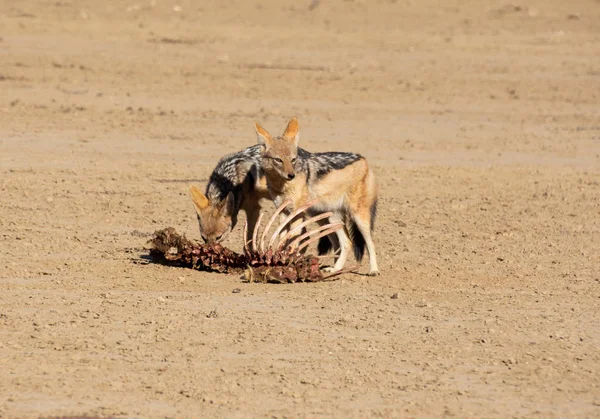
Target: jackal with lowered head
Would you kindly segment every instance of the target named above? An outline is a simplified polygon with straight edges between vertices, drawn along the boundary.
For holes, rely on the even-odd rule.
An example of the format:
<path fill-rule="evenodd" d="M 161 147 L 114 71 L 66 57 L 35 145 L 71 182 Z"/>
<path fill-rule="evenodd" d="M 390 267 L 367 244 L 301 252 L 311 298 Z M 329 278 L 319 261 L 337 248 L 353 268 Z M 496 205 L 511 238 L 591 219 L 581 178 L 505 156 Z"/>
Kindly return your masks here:
<path fill-rule="evenodd" d="M 341 270 L 345 265 L 350 247 L 353 247 L 355 257 L 359 262 L 362 258 L 366 247 L 369 253 L 370 275 L 379 274 L 372 234 L 377 208 L 378 190 L 375 178 L 364 157 L 358 154 L 342 152 L 311 153 L 298 147 L 299 135 L 299 122 L 294 116 L 281 136 L 273 137 L 256 122 L 255 127 L 261 149 L 261 167 L 266 179 L 266 185 L 271 198 L 277 207 L 289 199 L 292 203 L 287 213 L 313 200 L 318 202 L 308 210 L 311 216 L 316 213 L 333 212 L 328 222 L 344 222 L 344 228 L 329 236 L 329 240 L 320 240 L 318 253 L 323 254 L 332 249 L 340 252 L 331 271 Z"/>
<path fill-rule="evenodd" d="M 246 241 L 251 240 L 253 231 L 261 209 L 260 200 L 264 198 L 269 199 L 265 178 L 260 169 L 261 148 L 258 144 L 224 157 L 217 164 L 210 177 L 204 194 L 195 186 L 191 186 L 190 191 L 197 215 L 201 237 L 207 243 L 222 242 L 236 226 L 238 213 L 241 209 L 245 211 L 248 222 L 248 231 Z"/>

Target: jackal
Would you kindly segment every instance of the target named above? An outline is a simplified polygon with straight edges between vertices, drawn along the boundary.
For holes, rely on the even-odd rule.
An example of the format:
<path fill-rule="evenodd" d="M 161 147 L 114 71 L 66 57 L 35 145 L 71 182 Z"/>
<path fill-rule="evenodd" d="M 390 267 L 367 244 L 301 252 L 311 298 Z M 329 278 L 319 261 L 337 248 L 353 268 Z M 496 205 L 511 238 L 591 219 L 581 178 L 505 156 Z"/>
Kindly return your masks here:
<path fill-rule="evenodd" d="M 219 242 L 225 239 L 236 225 L 240 208 L 245 211 L 248 222 L 248 234 L 246 241 L 251 240 L 253 231 L 261 209 L 260 200 L 264 198 L 269 199 L 265 178 L 260 169 L 261 146 L 255 145 L 224 157 L 217 164 L 210 177 L 204 194 L 195 186 L 191 186 L 190 191 L 197 215 L 201 237 L 207 243 Z"/>
<path fill-rule="evenodd" d="M 298 147 L 299 133 L 299 124 L 297 118 L 292 118 L 282 136 L 274 138 L 256 122 L 255 127 L 261 149 L 261 167 L 266 179 L 266 186 L 271 197 L 277 206 L 289 199 L 293 203 L 288 212 L 312 200 L 317 200 L 317 204 L 311 208 L 312 213 L 334 212 L 329 218 L 331 222 L 343 222 L 345 227 L 319 243 L 319 253 L 326 253 L 332 247 L 340 252 L 332 270 L 336 271 L 342 269 L 345 264 L 351 244 L 356 258 L 361 261 L 366 246 L 369 253 L 370 275 L 379 274 L 372 234 L 377 208 L 378 191 L 374 175 L 369 169 L 366 159 L 359 154 L 340 152 L 310 153 Z"/>

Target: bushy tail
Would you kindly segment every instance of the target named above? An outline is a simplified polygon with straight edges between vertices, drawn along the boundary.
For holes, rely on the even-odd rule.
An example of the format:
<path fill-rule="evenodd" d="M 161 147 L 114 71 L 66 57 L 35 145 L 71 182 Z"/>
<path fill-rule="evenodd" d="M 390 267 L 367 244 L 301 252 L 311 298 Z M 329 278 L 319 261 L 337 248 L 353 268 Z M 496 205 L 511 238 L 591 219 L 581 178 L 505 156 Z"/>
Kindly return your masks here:
<path fill-rule="evenodd" d="M 364 255 L 366 244 L 364 237 L 353 219 L 348 219 L 347 226 L 349 237 L 352 242 L 354 255 L 357 261 L 361 261 Z"/>
<path fill-rule="evenodd" d="M 356 260 L 360 262 L 364 255 L 366 246 L 366 242 L 364 237 L 352 217 L 347 220 L 347 227 L 350 238 L 353 244 L 353 250 Z M 377 213 L 377 200 L 375 200 L 370 209 L 370 230 L 373 231 L 375 224 L 375 220 Z"/>
<path fill-rule="evenodd" d="M 324 255 L 328 253 L 332 250 L 333 246 L 332 242 L 331 241 L 328 236 L 324 236 L 319 239 L 318 245 L 317 247 L 319 256 L 320 255 Z"/>
<path fill-rule="evenodd" d="M 371 220 L 370 221 L 370 225 L 371 233 L 374 229 L 375 225 L 375 220 L 377 215 L 378 205 L 378 200 L 376 199 L 372 205 L 370 209 Z"/>

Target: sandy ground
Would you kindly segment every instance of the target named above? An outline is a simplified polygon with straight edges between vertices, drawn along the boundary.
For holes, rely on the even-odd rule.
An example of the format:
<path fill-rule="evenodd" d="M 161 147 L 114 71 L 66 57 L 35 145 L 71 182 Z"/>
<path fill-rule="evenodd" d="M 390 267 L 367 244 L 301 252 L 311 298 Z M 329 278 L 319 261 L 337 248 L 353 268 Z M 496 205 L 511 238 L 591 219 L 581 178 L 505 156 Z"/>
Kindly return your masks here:
<path fill-rule="evenodd" d="M 313 1 L 62 1 L 0 1 L 0 418 L 74 415 L 144 417 L 561 417 L 600 417 L 600 3 L 596 1 Z M 186 190 L 191 183 L 203 185 L 219 157 L 255 143 L 253 120 L 277 133 L 294 114 L 301 120 L 301 145 L 311 151 L 340 150 L 365 154 L 378 177 L 381 193 L 376 239 L 382 276 L 347 275 L 332 283 L 285 285 L 246 284 L 237 277 L 146 264 L 144 245 L 155 229 L 171 226 L 199 239 L 194 211 Z M 240 226 L 225 244 L 240 249 Z"/>

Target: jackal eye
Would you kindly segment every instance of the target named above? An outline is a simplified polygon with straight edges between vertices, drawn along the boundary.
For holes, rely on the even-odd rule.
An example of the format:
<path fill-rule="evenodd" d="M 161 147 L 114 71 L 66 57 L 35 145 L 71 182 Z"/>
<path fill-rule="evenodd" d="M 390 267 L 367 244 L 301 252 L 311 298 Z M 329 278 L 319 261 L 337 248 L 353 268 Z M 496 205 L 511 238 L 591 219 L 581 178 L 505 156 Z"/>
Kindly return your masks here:
<path fill-rule="evenodd" d="M 279 163 L 283 163 L 282 159 L 280 158 L 275 157 L 273 158 L 275 162 Z"/>
<path fill-rule="evenodd" d="M 291 159 L 291 163 L 294 164 L 296 162 L 296 158 L 295 157 Z"/>

